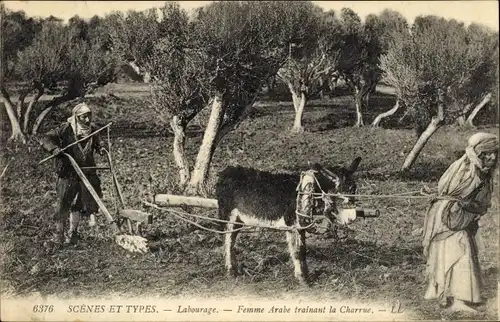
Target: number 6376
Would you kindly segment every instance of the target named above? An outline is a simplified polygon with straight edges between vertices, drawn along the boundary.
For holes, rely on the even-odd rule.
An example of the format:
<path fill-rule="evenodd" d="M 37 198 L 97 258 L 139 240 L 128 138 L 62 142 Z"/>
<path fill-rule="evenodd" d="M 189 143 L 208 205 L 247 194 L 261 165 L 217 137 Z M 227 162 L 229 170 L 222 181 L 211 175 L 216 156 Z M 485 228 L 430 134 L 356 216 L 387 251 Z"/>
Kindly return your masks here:
<path fill-rule="evenodd" d="M 33 308 L 33 312 L 36 313 L 49 313 L 53 312 L 54 306 L 52 305 L 34 305 Z"/>

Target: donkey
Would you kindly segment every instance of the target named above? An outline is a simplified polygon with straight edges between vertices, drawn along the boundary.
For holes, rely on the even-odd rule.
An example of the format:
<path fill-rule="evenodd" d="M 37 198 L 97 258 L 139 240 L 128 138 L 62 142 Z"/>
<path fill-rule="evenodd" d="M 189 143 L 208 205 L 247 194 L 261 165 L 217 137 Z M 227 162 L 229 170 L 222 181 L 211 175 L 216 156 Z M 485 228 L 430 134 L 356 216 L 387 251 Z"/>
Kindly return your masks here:
<path fill-rule="evenodd" d="M 284 228 L 291 258 L 294 264 L 295 276 L 301 283 L 308 284 L 308 271 L 306 260 L 305 228 L 311 224 L 314 215 L 322 213 L 330 222 L 335 221 L 339 222 L 336 198 L 323 194 L 321 199 L 313 199 L 312 195 L 307 193 L 323 193 L 331 194 L 340 193 L 352 195 L 356 193 L 357 187 L 353 176 L 361 161 L 361 157 L 356 157 L 348 168 L 338 167 L 328 169 L 318 164 L 314 164 L 302 177 L 296 175 L 281 173 L 273 173 L 242 167 L 229 167 L 220 173 L 216 188 L 216 194 L 218 201 L 220 219 L 228 222 L 225 226 L 226 231 L 225 242 L 225 265 L 229 276 L 237 276 L 238 267 L 234 250 L 238 229 L 242 227 L 242 223 L 252 225 L 258 224 L 276 228 Z M 352 196 L 347 198 L 342 198 L 342 203 L 354 205 L 355 200 Z M 304 192 L 297 203 L 297 191 Z"/>

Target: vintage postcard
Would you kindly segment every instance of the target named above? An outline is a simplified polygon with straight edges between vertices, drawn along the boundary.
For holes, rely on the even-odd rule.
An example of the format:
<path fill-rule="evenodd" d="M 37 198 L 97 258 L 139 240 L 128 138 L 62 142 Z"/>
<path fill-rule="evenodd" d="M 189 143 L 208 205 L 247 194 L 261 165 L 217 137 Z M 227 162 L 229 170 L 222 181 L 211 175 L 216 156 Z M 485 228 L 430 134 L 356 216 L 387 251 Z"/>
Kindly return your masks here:
<path fill-rule="evenodd" d="M 499 195 L 498 190 L 498 74 L 499 69 L 498 2 L 491 1 L 1 1 L 1 40 L 0 278 L 0 320 L 5 321 L 396 321 L 419 320 L 498 320 Z"/>

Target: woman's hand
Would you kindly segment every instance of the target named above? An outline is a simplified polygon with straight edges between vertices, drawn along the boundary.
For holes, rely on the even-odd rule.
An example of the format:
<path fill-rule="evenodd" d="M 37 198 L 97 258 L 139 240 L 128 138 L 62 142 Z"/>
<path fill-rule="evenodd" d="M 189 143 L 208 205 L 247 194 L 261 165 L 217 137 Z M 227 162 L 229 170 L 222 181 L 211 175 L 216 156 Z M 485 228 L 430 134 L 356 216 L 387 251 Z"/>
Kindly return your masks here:
<path fill-rule="evenodd" d="M 467 212 L 479 215 L 485 214 L 487 210 L 486 207 L 478 205 L 477 203 L 473 202 L 469 202 L 459 201 L 458 203 L 460 208 Z"/>

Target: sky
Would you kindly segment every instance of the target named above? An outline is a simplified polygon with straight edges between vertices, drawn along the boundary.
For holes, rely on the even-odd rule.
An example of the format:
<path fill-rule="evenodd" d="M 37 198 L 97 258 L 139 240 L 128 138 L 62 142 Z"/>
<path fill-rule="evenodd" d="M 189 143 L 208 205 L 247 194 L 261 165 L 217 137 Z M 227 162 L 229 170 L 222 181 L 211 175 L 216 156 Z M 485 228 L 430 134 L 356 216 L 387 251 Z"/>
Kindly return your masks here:
<path fill-rule="evenodd" d="M 416 16 L 429 14 L 441 16 L 448 19 L 454 18 L 467 24 L 474 22 L 481 23 L 495 30 L 499 30 L 499 13 L 497 1 L 466 1 L 459 1 L 312 1 L 326 10 L 332 9 L 338 11 L 344 7 L 352 8 L 363 20 L 368 14 L 377 14 L 386 8 L 398 11 L 411 23 Z M 24 10 L 28 16 L 36 16 L 47 17 L 51 15 L 67 20 L 72 16 L 77 15 L 83 18 L 89 18 L 95 15 L 103 15 L 112 11 L 142 10 L 162 6 L 165 1 L 12 1 L 8 0 L 4 2 L 7 8 L 14 10 Z M 181 6 L 189 10 L 211 2 L 209 1 L 180 1 Z"/>

